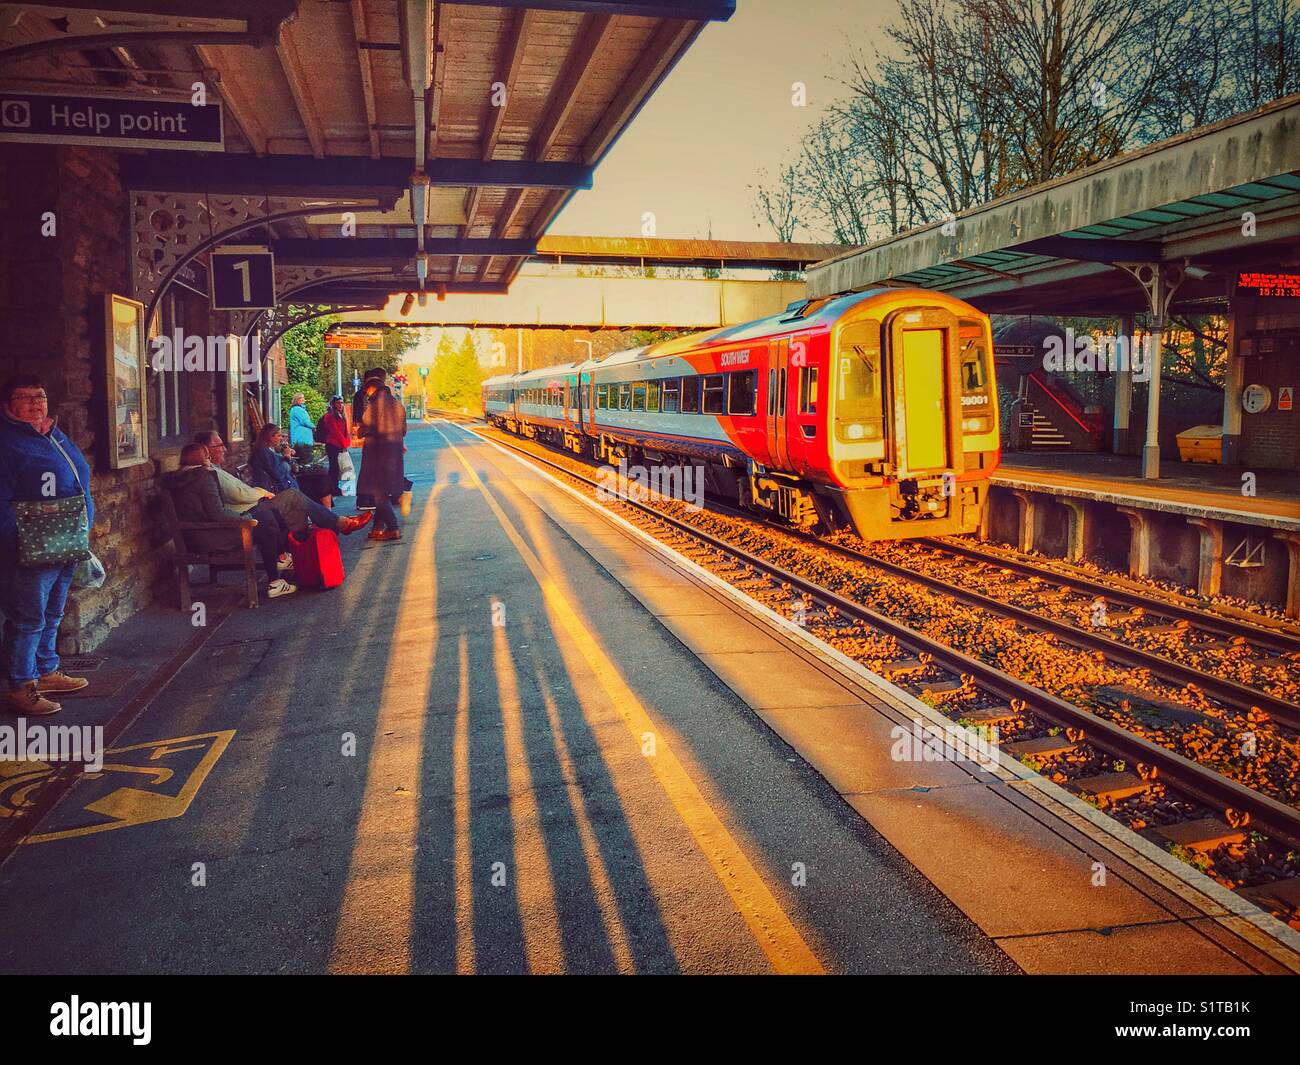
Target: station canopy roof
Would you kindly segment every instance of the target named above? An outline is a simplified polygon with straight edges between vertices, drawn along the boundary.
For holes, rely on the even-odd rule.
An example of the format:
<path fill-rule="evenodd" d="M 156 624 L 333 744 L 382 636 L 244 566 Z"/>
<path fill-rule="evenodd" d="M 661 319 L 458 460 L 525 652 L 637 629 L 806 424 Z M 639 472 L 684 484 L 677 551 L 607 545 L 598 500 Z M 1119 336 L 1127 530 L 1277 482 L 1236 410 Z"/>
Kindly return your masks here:
<path fill-rule="evenodd" d="M 377 258 L 376 292 L 415 288 L 416 241 L 409 180 L 418 167 L 431 178 L 426 217 L 428 284 L 489 289 L 507 285 L 574 190 L 591 186 L 593 169 L 709 21 L 729 18 L 735 0 L 466 0 L 455 4 L 428 0 L 81 0 L 73 3 L 5 4 L 0 22 L 0 75 L 6 88 L 67 89 L 188 99 L 197 81 L 219 94 L 226 116 L 225 152 L 128 151 L 123 169 L 128 188 L 172 192 L 321 196 L 374 193 L 375 210 L 358 212 L 354 237 L 390 240 Z M 356 262 L 356 248 L 335 243 L 341 216 L 328 211 L 274 224 L 273 242 L 285 241 L 286 261 Z"/>
<path fill-rule="evenodd" d="M 963 212 L 952 227 L 936 222 L 816 264 L 808 270 L 809 295 L 824 296 L 882 285 L 912 285 L 944 291 L 991 313 L 1104 316 L 1148 310 L 1147 295 L 1136 279 L 1116 264 L 1174 263 L 1193 267 L 1175 294 L 1171 312 L 1222 309 L 1238 270 L 1296 269 L 1300 264 L 1300 95 L 1292 95 L 1257 110 L 1192 131 Z"/>

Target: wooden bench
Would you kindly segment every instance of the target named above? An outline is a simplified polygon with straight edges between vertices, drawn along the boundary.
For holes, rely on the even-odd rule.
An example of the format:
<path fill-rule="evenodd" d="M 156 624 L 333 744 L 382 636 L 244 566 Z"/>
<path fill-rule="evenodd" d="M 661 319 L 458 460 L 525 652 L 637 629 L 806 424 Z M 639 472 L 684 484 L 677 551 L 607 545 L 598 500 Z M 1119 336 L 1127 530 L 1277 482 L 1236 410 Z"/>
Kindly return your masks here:
<path fill-rule="evenodd" d="M 256 559 L 251 533 L 254 523 L 253 519 L 235 519 L 213 522 L 183 522 L 179 520 L 170 492 L 164 488 L 161 493 L 163 514 L 174 546 L 174 560 L 182 611 L 189 612 L 192 601 L 189 568 L 192 564 L 208 566 L 209 585 L 215 584 L 218 573 L 223 570 L 243 570 L 245 575 L 245 590 L 248 608 L 258 607 L 258 593 L 255 567 Z M 196 552 L 190 549 L 185 540 L 185 532 L 202 530 L 237 530 L 240 535 L 240 548 L 215 552 Z M 274 580 L 276 575 L 272 574 L 269 579 Z"/>

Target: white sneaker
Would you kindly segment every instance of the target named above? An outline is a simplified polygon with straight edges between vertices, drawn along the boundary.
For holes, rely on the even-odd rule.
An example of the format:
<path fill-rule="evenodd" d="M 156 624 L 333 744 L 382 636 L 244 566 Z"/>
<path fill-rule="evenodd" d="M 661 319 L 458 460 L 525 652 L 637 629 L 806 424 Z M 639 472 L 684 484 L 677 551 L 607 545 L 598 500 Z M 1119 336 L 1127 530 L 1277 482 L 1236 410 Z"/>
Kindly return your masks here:
<path fill-rule="evenodd" d="M 291 554 L 286 553 L 279 556 L 277 566 L 278 572 L 285 572 L 293 568 L 293 559 Z"/>
<path fill-rule="evenodd" d="M 296 586 L 283 579 L 278 579 L 269 583 L 267 595 L 269 599 L 277 598 L 283 596 L 295 593 L 297 590 Z"/>

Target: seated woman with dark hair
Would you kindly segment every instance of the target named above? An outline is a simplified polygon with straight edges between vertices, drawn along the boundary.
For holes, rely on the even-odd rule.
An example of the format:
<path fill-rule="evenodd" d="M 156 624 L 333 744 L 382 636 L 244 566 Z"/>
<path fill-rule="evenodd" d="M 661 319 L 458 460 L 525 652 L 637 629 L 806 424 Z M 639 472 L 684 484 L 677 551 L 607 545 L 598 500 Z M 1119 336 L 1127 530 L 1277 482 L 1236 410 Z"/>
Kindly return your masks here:
<path fill-rule="evenodd" d="M 250 468 L 253 485 L 275 493 L 291 488 L 296 489 L 300 487 L 294 475 L 289 445 L 283 441 L 283 434 L 276 423 L 266 423 L 259 432 L 250 452 Z"/>
<path fill-rule="evenodd" d="M 276 493 L 294 488 L 325 506 L 330 505 L 336 486 L 331 486 L 328 473 L 308 471 L 299 474 L 294 450 L 284 438 L 282 431 L 275 423 L 267 423 L 259 432 L 250 453 L 250 469 L 254 485 Z"/>
<path fill-rule="evenodd" d="M 179 519 L 183 522 L 214 522 L 235 519 L 250 519 L 256 522 L 251 532 L 267 576 L 267 598 L 275 598 L 295 592 L 297 588 L 279 576 L 279 558 L 287 543 L 288 530 L 283 518 L 264 501 L 243 512 L 234 510 L 223 503 L 216 474 L 212 466 L 208 449 L 202 444 L 191 444 L 182 449 L 180 468 L 164 477 L 164 486 L 170 493 Z M 237 529 L 189 530 L 184 537 L 191 550 L 202 552 L 228 550 L 237 546 L 239 541 Z"/>
<path fill-rule="evenodd" d="M 356 531 L 370 520 L 370 514 L 341 517 L 329 508 L 303 494 L 294 475 L 290 459 L 280 450 L 282 437 L 279 427 L 273 423 L 267 423 L 258 434 L 250 456 L 250 465 L 254 485 L 273 494 L 267 505 L 274 507 L 284 518 L 292 531 L 304 529 L 309 521 L 344 535 Z"/>

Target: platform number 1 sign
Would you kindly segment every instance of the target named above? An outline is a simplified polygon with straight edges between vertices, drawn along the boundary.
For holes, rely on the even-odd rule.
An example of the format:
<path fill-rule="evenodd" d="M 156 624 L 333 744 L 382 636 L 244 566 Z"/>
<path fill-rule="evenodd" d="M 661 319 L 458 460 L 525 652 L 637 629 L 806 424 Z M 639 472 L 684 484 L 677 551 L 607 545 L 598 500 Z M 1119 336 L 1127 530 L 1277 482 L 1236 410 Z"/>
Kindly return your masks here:
<path fill-rule="evenodd" d="M 213 310 L 234 310 L 269 309 L 275 307 L 274 254 L 264 246 L 232 247 L 227 246 L 213 252 L 211 258 L 211 305 Z"/>

